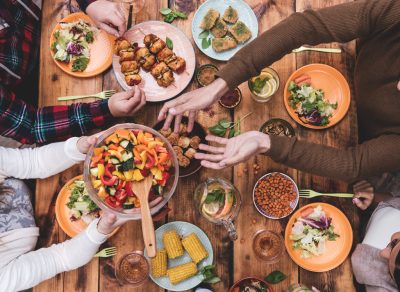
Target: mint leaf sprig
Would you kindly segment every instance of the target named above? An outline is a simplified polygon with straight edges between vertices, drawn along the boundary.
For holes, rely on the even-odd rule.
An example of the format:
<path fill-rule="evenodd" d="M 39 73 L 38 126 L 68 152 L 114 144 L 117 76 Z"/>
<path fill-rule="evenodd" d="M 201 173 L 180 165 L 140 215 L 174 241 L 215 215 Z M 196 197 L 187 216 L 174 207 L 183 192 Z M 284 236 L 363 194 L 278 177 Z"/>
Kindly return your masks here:
<path fill-rule="evenodd" d="M 228 132 L 228 138 L 236 137 L 237 136 L 241 134 L 241 122 L 250 115 L 253 113 L 251 112 L 234 122 L 231 122 L 226 119 L 221 119 L 217 124 L 207 129 L 213 134 L 220 137 L 225 137 L 227 132 Z"/>

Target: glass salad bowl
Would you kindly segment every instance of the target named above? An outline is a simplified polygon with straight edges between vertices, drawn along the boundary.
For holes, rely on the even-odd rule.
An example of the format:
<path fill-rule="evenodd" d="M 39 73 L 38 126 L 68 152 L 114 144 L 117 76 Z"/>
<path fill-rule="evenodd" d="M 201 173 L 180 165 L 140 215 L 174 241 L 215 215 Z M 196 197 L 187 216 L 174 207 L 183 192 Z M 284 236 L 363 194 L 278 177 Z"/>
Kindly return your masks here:
<path fill-rule="evenodd" d="M 140 202 L 136 196 L 130 192 L 129 182 L 140 180 L 151 172 L 153 176 L 153 186 L 149 197 L 150 211 L 152 215 L 161 210 L 171 198 L 176 188 L 179 176 L 179 170 L 177 158 L 169 141 L 158 132 L 146 126 L 132 123 L 127 123 L 114 126 L 105 131 L 99 136 L 96 144 L 89 149 L 84 164 L 84 180 L 90 197 L 102 210 L 113 213 L 121 218 L 137 220 L 141 219 Z M 157 161 L 161 161 L 161 151 L 163 156 L 170 160 L 164 170 Z M 162 145 L 159 149 L 157 144 Z M 96 162 L 97 157 L 101 160 Z M 135 146 L 143 146 L 138 148 Z"/>

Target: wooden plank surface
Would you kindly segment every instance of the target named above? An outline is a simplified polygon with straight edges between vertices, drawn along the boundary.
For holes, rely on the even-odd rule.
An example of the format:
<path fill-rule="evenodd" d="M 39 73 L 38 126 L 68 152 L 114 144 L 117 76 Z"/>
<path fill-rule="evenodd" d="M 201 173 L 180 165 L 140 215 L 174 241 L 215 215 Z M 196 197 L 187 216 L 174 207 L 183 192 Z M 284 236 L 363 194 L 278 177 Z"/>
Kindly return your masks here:
<path fill-rule="evenodd" d="M 352 275 L 349 260 L 339 268 L 331 272 L 319 274 L 307 272 L 295 265 L 286 252 L 278 263 L 268 264 L 256 258 L 252 250 L 252 238 L 255 232 L 261 229 L 274 230 L 283 235 L 287 220 L 277 221 L 268 220 L 258 214 L 251 199 L 254 183 L 262 174 L 275 170 L 287 173 L 295 179 L 301 187 L 309 187 L 324 191 L 347 191 L 346 184 L 296 171 L 275 163 L 265 156 L 258 156 L 244 163 L 222 171 L 214 171 L 203 169 L 195 175 L 180 180 L 178 187 L 168 206 L 173 209 L 162 223 L 179 220 L 192 222 L 204 230 L 212 242 L 218 273 L 222 280 L 219 284 L 213 285 L 214 291 L 227 291 L 234 282 L 245 276 L 265 277 L 272 270 L 282 270 L 289 278 L 274 287 L 274 291 L 285 291 L 290 284 L 299 282 L 317 287 L 324 291 L 354 291 Z M 240 88 L 243 94 L 243 101 L 235 111 L 226 110 L 216 104 L 208 111 L 201 111 L 197 120 L 205 127 L 213 126 L 221 117 L 236 119 L 250 112 L 254 113 L 242 124 L 242 131 L 258 130 L 262 123 L 273 117 L 280 117 L 289 121 L 294 127 L 299 137 L 318 143 L 341 147 L 355 144 L 357 135 L 355 105 L 353 101 L 349 113 L 339 125 L 323 132 L 307 130 L 298 126 L 289 117 L 283 105 L 283 85 L 272 100 L 265 104 L 259 104 L 251 99 L 247 84 L 242 84 Z M 163 291 L 150 281 L 139 288 L 123 287 L 118 284 L 114 275 L 116 262 L 127 252 L 143 249 L 140 221 L 125 224 L 117 234 L 107 242 L 105 246 L 118 246 L 118 255 L 109 259 L 92 260 L 90 264 L 75 271 L 61 274 L 35 287 L 34 291 L 130 291 Z M 44 0 L 43 7 L 40 70 L 39 106 L 60 104 L 56 101 L 57 96 L 98 92 L 104 89 L 112 89 L 121 90 L 115 79 L 112 69 L 94 78 L 82 79 L 71 77 L 60 70 L 51 59 L 48 41 L 52 30 L 56 23 L 69 13 L 68 1 L 60 0 Z M 208 177 L 222 177 L 232 180 L 241 193 L 243 202 L 241 211 L 235 223 L 240 238 L 234 243 L 230 241 L 224 228 L 210 223 L 201 217 L 193 203 L 194 188 Z M 39 247 L 63 241 L 67 238 L 55 220 L 54 207 L 57 194 L 65 182 L 82 171 L 82 166 L 76 166 L 60 174 L 37 182 L 35 211 L 41 232 Z M 158 0 L 152 1 L 134 0 L 133 24 L 148 20 L 162 19 L 158 11 L 161 7 L 171 7 L 187 13 L 189 19 L 175 21 L 174 25 L 182 29 L 191 40 L 195 49 L 197 66 L 210 62 L 222 68 L 225 63 L 213 61 L 199 51 L 194 44 L 191 34 L 191 21 L 197 8 L 204 1 L 186 0 Z M 289 54 L 271 66 L 278 72 L 282 85 L 294 70 L 308 63 L 320 62 L 333 66 L 343 73 L 347 80 L 351 81 L 355 55 L 355 43 L 341 45 L 345 53 L 340 55 L 313 53 Z M 263 32 L 296 11 L 302 11 L 307 8 L 319 8 L 333 5 L 351 0 L 246 0 L 259 16 L 259 32 Z M 162 104 L 148 103 L 145 108 L 133 118 L 125 119 L 150 126 L 154 125 Z M 332 199 L 327 201 L 343 209 L 352 223 L 354 231 L 358 229 L 358 217 L 349 200 L 343 199 Z M 195 81 L 186 90 L 187 92 L 198 87 Z M 256 174 L 252 164 L 257 164 L 261 167 Z M 354 232 L 356 242 L 358 233 Z M 308 201 L 301 201 L 301 206 Z"/>

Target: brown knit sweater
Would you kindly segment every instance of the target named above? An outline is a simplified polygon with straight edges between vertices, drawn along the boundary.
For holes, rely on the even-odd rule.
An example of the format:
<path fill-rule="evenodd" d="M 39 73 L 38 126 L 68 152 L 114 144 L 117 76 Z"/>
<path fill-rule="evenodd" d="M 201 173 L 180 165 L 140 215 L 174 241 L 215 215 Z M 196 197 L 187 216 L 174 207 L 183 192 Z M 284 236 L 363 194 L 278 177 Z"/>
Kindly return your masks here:
<path fill-rule="evenodd" d="M 354 77 L 361 144 L 347 149 L 338 149 L 297 140 L 296 138 L 276 137 L 271 136 L 271 149 L 267 154 L 276 161 L 301 170 L 333 178 L 349 181 L 379 175 L 385 172 L 400 170 L 400 93 L 397 89 L 397 83 L 400 78 L 400 0 L 368 0 L 344 4 L 315 11 L 307 11 L 303 13 L 296 13 L 264 33 L 237 53 L 218 74 L 222 78 L 227 82 L 230 88 L 234 88 L 251 77 L 259 74 L 260 70 L 278 60 L 293 49 L 305 44 L 314 45 L 333 41 L 344 42 L 359 38 L 360 44 Z"/>

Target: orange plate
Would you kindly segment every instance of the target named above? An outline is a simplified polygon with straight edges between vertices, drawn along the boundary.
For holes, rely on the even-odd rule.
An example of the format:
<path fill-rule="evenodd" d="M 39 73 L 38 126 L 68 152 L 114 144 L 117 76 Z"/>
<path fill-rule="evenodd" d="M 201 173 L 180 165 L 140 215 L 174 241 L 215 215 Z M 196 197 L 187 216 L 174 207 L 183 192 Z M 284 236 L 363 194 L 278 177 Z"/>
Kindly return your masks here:
<path fill-rule="evenodd" d="M 325 272 L 333 269 L 337 267 L 342 263 L 343 263 L 349 254 L 352 246 L 353 238 L 352 228 L 345 214 L 335 207 L 329 204 L 323 203 L 312 203 L 301 208 L 294 213 L 287 224 L 285 232 L 285 244 L 287 252 L 295 263 L 306 270 L 314 272 Z M 293 249 L 292 244 L 293 241 L 289 239 L 295 219 L 299 217 L 301 212 L 308 207 L 315 207 L 319 205 L 321 206 L 328 216 L 332 218 L 332 223 L 335 233 L 341 235 L 334 241 L 327 241 L 325 253 L 319 256 L 311 256 L 310 258 L 306 259 L 301 258 L 301 251 L 298 249 Z"/>
<path fill-rule="evenodd" d="M 136 25 L 129 30 L 123 36 L 132 43 L 138 43 L 139 47 L 144 47 L 143 39 L 146 34 L 153 33 L 165 41 L 167 37 L 171 39 L 173 43 L 173 50 L 176 55 L 185 59 L 186 63 L 186 70 L 180 74 L 174 73 L 175 82 L 166 88 L 159 86 L 154 78 L 150 73 L 141 69 L 139 74 L 141 75 L 142 80 L 138 87 L 143 89 L 146 95 L 146 100 L 150 102 L 158 102 L 170 99 L 176 96 L 184 90 L 191 81 L 195 71 L 196 61 L 194 50 L 191 42 L 185 34 L 178 28 L 170 24 L 159 21 L 147 21 Z M 114 55 L 113 60 L 113 69 L 118 82 L 124 90 L 129 90 L 131 87 L 126 84 L 124 76 L 121 72 L 121 67 L 119 61 L 119 56 Z"/>
<path fill-rule="evenodd" d="M 350 91 L 348 83 L 342 74 L 332 67 L 324 64 L 311 64 L 302 67 L 295 71 L 289 78 L 286 83 L 284 91 L 284 104 L 289 114 L 296 122 L 305 127 L 313 129 L 325 129 L 333 126 L 342 120 L 348 111 L 350 104 Z M 325 98 L 332 103 L 338 102 L 338 107 L 334 112 L 329 124 L 325 126 L 317 126 L 303 123 L 293 109 L 289 106 L 288 99 L 290 94 L 288 90 L 289 82 L 302 75 L 303 74 L 308 74 L 311 78 L 312 86 L 317 89 L 322 89 L 325 94 Z"/>
<path fill-rule="evenodd" d="M 89 45 L 90 51 L 90 60 L 86 69 L 82 72 L 71 72 L 71 64 L 69 64 L 55 60 L 53 51 L 51 49 L 54 40 L 53 36 L 56 31 L 61 28 L 58 23 L 53 30 L 50 38 L 50 51 L 53 59 L 58 67 L 65 72 L 73 76 L 78 77 L 92 77 L 97 75 L 103 72 L 111 65 L 112 61 L 113 49 L 113 45 L 115 37 L 109 34 L 102 30 L 99 30 L 97 34 L 95 35 L 95 39 L 93 43 Z M 95 26 L 93 22 L 90 17 L 81 12 L 75 13 L 69 15 L 59 22 L 72 22 L 77 21 L 81 19 Z"/>
<path fill-rule="evenodd" d="M 87 227 L 86 223 L 82 220 L 78 220 L 73 223 L 69 218 L 69 209 L 66 205 L 69 201 L 70 193 L 71 191 L 70 186 L 77 180 L 83 180 L 83 174 L 75 177 L 70 180 L 63 186 L 58 195 L 56 202 L 55 208 L 56 218 L 61 228 L 69 237 L 73 237 L 82 231 Z M 120 228 L 118 228 L 111 234 L 114 234 Z"/>

